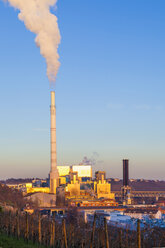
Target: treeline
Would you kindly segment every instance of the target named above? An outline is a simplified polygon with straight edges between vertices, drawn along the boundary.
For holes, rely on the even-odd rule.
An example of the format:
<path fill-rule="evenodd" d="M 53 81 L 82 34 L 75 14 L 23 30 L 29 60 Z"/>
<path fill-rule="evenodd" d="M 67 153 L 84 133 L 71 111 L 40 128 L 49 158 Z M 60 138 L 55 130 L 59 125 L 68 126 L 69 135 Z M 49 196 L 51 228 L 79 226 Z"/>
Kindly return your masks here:
<path fill-rule="evenodd" d="M 34 178 L 24 178 L 26 179 L 18 178 L 19 179 L 13 178 L 8 178 L 10 179 L 2 180 L 0 181 L 1 183 L 6 184 L 18 184 L 27 183 L 31 183 Z"/>
<path fill-rule="evenodd" d="M 39 213 L 37 213 L 30 215 L 18 212 L 17 213 L 7 212 L 0 212 L 0 232 L 8 235 L 9 236 L 15 236 L 19 240 L 21 237 L 27 243 L 31 242 L 35 244 L 43 245 L 47 247 L 66 248 L 140 248 L 163 247 L 165 246 L 165 230 L 157 228 L 151 229 L 140 230 L 140 222 L 138 222 L 137 229 L 136 231 L 131 231 L 108 226 L 105 218 L 102 225 L 97 225 L 97 218 L 96 214 L 92 225 L 86 224 L 82 221 L 80 219 L 76 219 L 73 215 L 73 209 L 65 219 L 54 218 L 48 217 L 41 217 Z"/>

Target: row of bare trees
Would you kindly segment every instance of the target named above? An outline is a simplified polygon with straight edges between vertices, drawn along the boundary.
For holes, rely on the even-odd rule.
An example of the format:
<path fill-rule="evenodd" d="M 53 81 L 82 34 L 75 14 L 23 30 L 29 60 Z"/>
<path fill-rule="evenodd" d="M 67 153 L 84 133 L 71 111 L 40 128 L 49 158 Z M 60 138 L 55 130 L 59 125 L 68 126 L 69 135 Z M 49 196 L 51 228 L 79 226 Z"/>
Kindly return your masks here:
<path fill-rule="evenodd" d="M 138 221 L 137 226 L 137 230 L 133 231 L 111 227 L 107 226 L 107 222 L 105 218 L 103 224 L 98 226 L 97 221 L 97 217 L 95 214 L 92 225 L 86 224 L 82 221 L 77 221 L 77 216 L 72 218 L 66 217 L 66 219 L 62 218 L 63 219 L 52 217 L 43 217 L 38 213 L 31 215 L 26 214 L 28 213 L 2 211 L 0 214 L 0 232 L 4 233 L 10 236 L 14 236 L 18 239 L 23 238 L 27 243 L 32 242 L 35 244 L 42 245 L 46 247 L 57 248 L 126 248 L 142 248 L 161 247 L 165 246 L 165 230 L 156 228 L 152 229 L 140 230 L 140 221 Z"/>

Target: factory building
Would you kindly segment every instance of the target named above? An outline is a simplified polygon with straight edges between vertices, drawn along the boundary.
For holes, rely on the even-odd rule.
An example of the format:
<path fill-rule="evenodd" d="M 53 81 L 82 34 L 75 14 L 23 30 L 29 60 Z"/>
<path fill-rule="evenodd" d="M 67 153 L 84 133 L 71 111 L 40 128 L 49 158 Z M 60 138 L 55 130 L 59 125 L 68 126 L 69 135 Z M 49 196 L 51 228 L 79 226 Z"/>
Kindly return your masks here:
<path fill-rule="evenodd" d="M 161 219 L 162 215 L 161 211 L 157 208 L 152 207 L 150 208 L 139 208 L 133 207 L 135 208 L 127 208 L 124 213 L 126 215 L 132 217 L 130 218 L 142 219 L 146 217 L 154 219 Z"/>
<path fill-rule="evenodd" d="M 78 177 L 81 181 L 81 178 L 86 177 L 91 179 L 92 177 L 92 169 L 91 165 L 74 165 L 70 166 L 57 166 L 58 172 L 59 172 L 59 176 L 65 176 L 70 175 L 71 172 L 76 172 L 78 173 Z"/>
<path fill-rule="evenodd" d="M 106 176 L 106 172 L 104 171 L 98 171 L 95 173 L 95 177 L 97 182 L 105 180 Z"/>
<path fill-rule="evenodd" d="M 104 171 L 98 171 L 95 173 L 96 181 L 94 183 L 94 191 L 97 197 L 98 198 L 102 198 L 115 199 L 115 197 L 114 193 L 111 193 L 111 184 L 107 182 L 105 177 L 106 175 Z"/>
<path fill-rule="evenodd" d="M 59 174 L 60 177 L 69 175 L 70 171 L 70 166 L 57 166 L 57 167 Z"/>
<path fill-rule="evenodd" d="M 71 166 L 57 166 L 57 167 L 59 174 L 59 183 L 60 185 L 65 184 L 72 180 L 73 182 L 73 176 L 76 175 L 76 180 L 78 180 L 80 182 L 84 182 L 91 181 L 92 177 L 92 169 L 91 165 L 73 165 Z"/>
<path fill-rule="evenodd" d="M 81 181 L 86 178 L 86 180 L 91 180 L 92 178 L 92 169 L 91 165 L 75 165 L 71 166 L 71 171 L 73 172 L 77 172 L 78 174 L 78 179 Z"/>

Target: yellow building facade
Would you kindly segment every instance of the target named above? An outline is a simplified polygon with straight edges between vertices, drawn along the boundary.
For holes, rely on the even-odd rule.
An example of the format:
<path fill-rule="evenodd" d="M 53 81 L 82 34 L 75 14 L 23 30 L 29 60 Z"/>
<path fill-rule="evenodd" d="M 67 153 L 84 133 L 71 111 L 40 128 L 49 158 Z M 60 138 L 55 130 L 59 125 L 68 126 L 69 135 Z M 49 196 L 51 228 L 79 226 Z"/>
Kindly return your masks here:
<path fill-rule="evenodd" d="M 59 174 L 60 178 L 62 176 L 66 176 L 71 174 L 69 173 L 76 172 L 78 173 L 78 178 L 87 177 L 92 178 L 92 169 L 91 165 L 74 165 L 72 166 L 57 166 L 57 167 Z"/>
<path fill-rule="evenodd" d="M 57 167 L 59 174 L 60 177 L 69 175 L 70 171 L 70 166 L 57 166 Z"/>
<path fill-rule="evenodd" d="M 66 192 L 69 192 L 70 193 L 70 197 L 76 197 L 80 196 L 80 185 L 78 182 L 73 184 L 68 184 L 66 188 Z"/>
<path fill-rule="evenodd" d="M 75 175 L 73 175 L 73 180 L 71 180 L 71 183 L 67 185 L 65 191 L 68 192 L 69 192 L 70 197 L 76 197 L 80 196 L 80 185 L 77 179 L 77 176 Z"/>
<path fill-rule="evenodd" d="M 32 187 L 30 188 L 29 186 L 27 189 L 26 187 L 26 192 L 27 194 L 32 193 L 40 192 L 45 193 L 50 193 L 50 188 L 48 187 Z"/>
<path fill-rule="evenodd" d="M 78 174 L 78 178 L 87 177 L 92 178 L 92 169 L 91 165 L 73 165 L 72 167 L 71 165 L 71 169 L 73 172 L 77 172 Z"/>
<path fill-rule="evenodd" d="M 115 199 L 115 194 L 113 193 L 111 193 L 111 184 L 106 182 L 106 180 L 99 180 L 98 182 L 94 182 L 94 191 L 97 197 L 98 198 L 102 198 L 100 197 L 111 199 Z"/>

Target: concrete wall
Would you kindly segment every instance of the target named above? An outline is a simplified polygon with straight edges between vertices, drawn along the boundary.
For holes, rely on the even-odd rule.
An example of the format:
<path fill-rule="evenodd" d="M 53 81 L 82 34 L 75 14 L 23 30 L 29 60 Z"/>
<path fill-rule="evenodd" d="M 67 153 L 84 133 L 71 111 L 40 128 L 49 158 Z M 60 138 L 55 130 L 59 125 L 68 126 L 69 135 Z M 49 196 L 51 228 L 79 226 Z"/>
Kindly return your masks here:
<path fill-rule="evenodd" d="M 56 206 L 56 195 L 52 194 L 44 193 L 36 193 L 32 194 L 28 196 L 24 197 L 30 200 L 32 200 L 32 201 L 37 203 L 39 207 L 52 207 Z"/>

